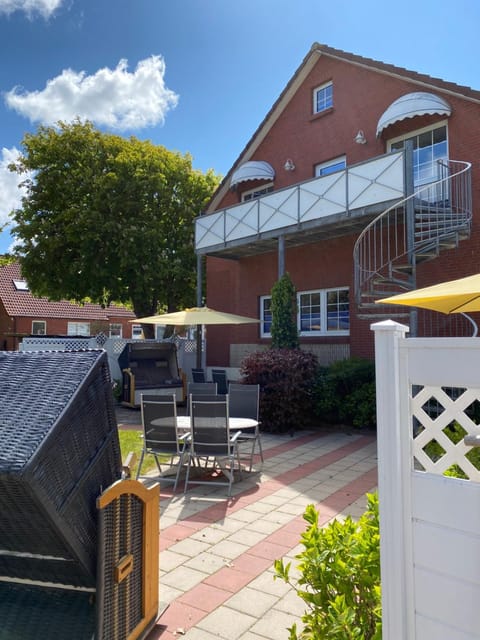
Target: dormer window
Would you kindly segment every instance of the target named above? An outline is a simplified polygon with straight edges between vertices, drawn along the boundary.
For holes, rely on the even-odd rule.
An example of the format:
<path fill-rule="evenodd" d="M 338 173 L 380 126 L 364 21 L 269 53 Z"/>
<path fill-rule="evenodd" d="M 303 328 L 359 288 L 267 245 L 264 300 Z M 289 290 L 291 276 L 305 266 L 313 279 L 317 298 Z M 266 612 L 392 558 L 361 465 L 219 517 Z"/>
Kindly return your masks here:
<path fill-rule="evenodd" d="M 313 112 L 314 114 L 323 112 L 333 107 L 333 85 L 332 81 L 330 81 L 314 89 L 313 96 Z"/>

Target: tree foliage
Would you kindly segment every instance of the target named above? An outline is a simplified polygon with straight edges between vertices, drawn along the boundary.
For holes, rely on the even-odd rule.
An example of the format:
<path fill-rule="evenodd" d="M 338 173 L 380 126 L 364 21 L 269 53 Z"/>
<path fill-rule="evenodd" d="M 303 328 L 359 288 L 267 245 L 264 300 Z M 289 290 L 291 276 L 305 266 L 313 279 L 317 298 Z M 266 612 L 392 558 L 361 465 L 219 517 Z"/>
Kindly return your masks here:
<path fill-rule="evenodd" d="M 131 304 L 137 316 L 154 314 L 161 308 L 169 311 L 194 304 L 196 287 L 196 259 L 194 249 L 194 217 L 199 214 L 218 184 L 218 177 L 211 170 L 204 174 L 193 169 L 190 157 L 133 137 L 128 139 L 96 130 L 91 123 L 76 121 L 72 123 L 58 123 L 57 127 L 40 127 L 35 134 L 27 134 L 23 140 L 23 156 L 9 168 L 17 173 L 28 175 L 23 183 L 27 190 L 20 209 L 14 212 L 14 234 L 20 242 L 16 253 L 33 294 L 54 299 L 89 300 L 107 305 L 112 301 Z"/>
<path fill-rule="evenodd" d="M 295 349 L 299 348 L 299 341 L 296 317 L 297 306 L 296 303 L 296 291 L 288 273 L 285 273 L 274 285 L 271 292 L 272 296 L 271 304 L 272 314 L 271 337 L 272 335 L 271 349 Z"/>

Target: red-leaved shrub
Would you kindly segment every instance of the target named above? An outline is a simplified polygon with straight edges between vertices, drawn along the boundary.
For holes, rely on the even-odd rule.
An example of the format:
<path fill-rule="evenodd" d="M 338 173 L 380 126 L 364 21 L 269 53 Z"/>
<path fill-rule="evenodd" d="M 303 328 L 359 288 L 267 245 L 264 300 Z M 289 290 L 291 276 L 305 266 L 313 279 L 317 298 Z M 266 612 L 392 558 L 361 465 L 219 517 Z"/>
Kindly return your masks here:
<path fill-rule="evenodd" d="M 260 418 L 263 429 L 275 432 L 292 431 L 296 428 L 300 428 L 308 424 L 311 420 L 313 409 L 313 399 L 312 392 L 317 366 L 317 360 L 313 354 L 297 349 L 268 349 L 270 350 L 254 352 L 243 359 L 241 371 L 245 384 L 260 384 Z"/>

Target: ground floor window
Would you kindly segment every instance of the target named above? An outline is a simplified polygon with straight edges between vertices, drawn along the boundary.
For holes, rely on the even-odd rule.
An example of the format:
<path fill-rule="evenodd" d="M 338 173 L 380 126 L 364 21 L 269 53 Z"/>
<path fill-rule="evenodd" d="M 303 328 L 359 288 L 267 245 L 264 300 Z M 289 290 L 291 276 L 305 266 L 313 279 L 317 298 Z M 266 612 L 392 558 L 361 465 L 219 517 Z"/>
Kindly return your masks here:
<path fill-rule="evenodd" d="M 300 336 L 349 335 L 350 324 L 349 303 L 349 288 L 334 288 L 301 292 L 297 292 L 297 325 Z M 262 296 L 260 300 L 261 337 L 271 337 L 272 314 L 271 309 L 271 296 Z"/>
<path fill-rule="evenodd" d="M 32 335 L 46 335 L 46 321 L 38 320 L 34 321 L 32 321 Z"/>
<path fill-rule="evenodd" d="M 122 338 L 122 324 L 120 323 L 111 323 L 109 326 L 109 337 L 112 338 Z"/>
<path fill-rule="evenodd" d="M 90 336 L 90 322 L 68 322 L 67 331 L 68 336 Z"/>

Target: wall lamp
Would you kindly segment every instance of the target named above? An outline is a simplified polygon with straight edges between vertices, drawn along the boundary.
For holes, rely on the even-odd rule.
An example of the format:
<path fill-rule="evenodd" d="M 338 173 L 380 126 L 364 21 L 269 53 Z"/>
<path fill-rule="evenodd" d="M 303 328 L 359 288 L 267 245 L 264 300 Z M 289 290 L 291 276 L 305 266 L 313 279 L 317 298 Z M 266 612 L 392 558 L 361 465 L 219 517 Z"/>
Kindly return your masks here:
<path fill-rule="evenodd" d="M 293 161 L 289 158 L 288 158 L 285 163 L 284 166 L 285 171 L 294 171 L 295 169 L 295 165 Z"/>
<path fill-rule="evenodd" d="M 357 144 L 366 144 L 367 141 L 364 133 L 363 130 L 359 130 L 354 139 Z"/>

